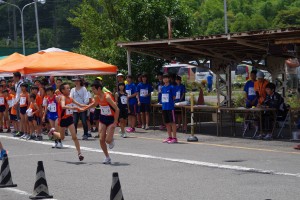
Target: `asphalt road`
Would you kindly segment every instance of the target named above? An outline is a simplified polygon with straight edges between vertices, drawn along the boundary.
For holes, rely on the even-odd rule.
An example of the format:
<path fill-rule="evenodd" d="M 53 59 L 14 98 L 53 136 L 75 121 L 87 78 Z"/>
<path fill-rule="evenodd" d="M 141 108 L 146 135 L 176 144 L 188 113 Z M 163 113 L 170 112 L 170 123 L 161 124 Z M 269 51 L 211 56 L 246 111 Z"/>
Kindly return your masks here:
<path fill-rule="evenodd" d="M 156 200 L 183 200 L 188 199 L 195 200 L 204 199 L 212 200 L 216 199 L 221 200 L 250 199 L 256 200 L 277 199 L 282 200 L 299 199 L 300 193 L 299 187 L 300 179 L 300 152 L 296 151 L 291 148 L 294 144 L 289 142 L 273 141 L 268 142 L 243 139 L 220 137 L 198 135 L 200 142 L 191 144 L 185 142 L 187 135 L 179 134 L 181 142 L 177 144 L 162 144 L 162 139 L 166 137 L 166 133 L 158 131 L 144 131 L 140 129 L 139 133 L 131 134 L 130 138 L 121 138 L 116 134 L 116 145 L 111 153 L 112 165 L 101 165 L 104 156 L 100 150 L 98 140 L 80 141 L 85 158 L 84 162 L 79 162 L 70 136 L 66 137 L 64 149 L 51 149 L 52 142 L 47 140 L 40 142 L 26 141 L 15 138 L 8 134 L 0 134 L 0 139 L 9 153 L 10 167 L 14 183 L 18 184 L 17 188 L 0 189 L 0 200 L 20 200 L 27 199 L 32 193 L 35 180 L 35 175 L 38 161 L 43 161 L 50 193 L 58 200 L 105 200 L 109 199 L 113 171 L 119 173 L 124 199 L 139 200 L 143 199 Z"/>

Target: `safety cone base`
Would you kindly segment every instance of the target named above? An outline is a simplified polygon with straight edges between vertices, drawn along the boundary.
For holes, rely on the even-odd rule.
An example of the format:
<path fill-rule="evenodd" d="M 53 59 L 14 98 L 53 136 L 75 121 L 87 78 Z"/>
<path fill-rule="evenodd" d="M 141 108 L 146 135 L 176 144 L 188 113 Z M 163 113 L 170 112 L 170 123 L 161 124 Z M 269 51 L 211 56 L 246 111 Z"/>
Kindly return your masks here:
<path fill-rule="evenodd" d="M 30 199 L 49 199 L 53 198 L 53 195 L 50 195 L 46 196 L 29 196 Z"/>
<path fill-rule="evenodd" d="M 198 138 L 195 136 L 191 136 L 187 138 L 187 142 L 198 142 Z"/>
<path fill-rule="evenodd" d="M 13 184 L 9 185 L 0 185 L 0 188 L 15 187 L 17 187 L 17 184 Z"/>

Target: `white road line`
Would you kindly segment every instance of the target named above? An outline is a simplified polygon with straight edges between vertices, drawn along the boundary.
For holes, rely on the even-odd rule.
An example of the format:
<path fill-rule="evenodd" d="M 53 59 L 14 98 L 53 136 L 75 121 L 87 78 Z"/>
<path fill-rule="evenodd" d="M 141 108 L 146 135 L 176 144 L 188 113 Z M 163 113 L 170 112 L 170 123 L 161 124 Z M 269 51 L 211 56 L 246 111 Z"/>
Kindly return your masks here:
<path fill-rule="evenodd" d="M 28 196 L 32 195 L 28 193 L 28 192 L 13 188 L 2 188 L 5 190 L 16 193 L 17 194 L 26 196 L 30 197 Z M 56 199 L 50 199 L 53 200 L 58 200 Z M 45 200 L 47 200 L 46 198 Z"/>
<path fill-rule="evenodd" d="M 265 170 L 261 169 L 251 168 L 240 166 L 230 165 L 226 165 L 215 163 L 206 162 L 191 160 L 162 157 L 144 154 L 129 153 L 125 152 L 110 151 L 110 154 L 113 154 L 127 156 L 142 158 L 149 159 L 153 159 L 167 161 L 180 163 L 194 165 L 205 167 L 222 169 L 239 171 L 253 173 L 267 174 L 274 175 L 292 176 L 295 177 L 300 178 L 300 173 L 295 173 L 279 172 L 272 170 Z M 34 141 L 28 140 L 30 141 L 21 140 L 18 138 L 11 137 L 5 136 L 0 136 L 0 138 L 4 138 L 14 140 L 39 144 L 51 146 L 53 144 L 49 142 L 38 141 Z M 92 148 L 86 147 L 81 146 L 81 149 L 85 151 L 102 153 L 102 150 L 96 148 Z M 64 147 L 71 148 L 75 149 L 75 146 L 71 145 L 64 145 Z"/>

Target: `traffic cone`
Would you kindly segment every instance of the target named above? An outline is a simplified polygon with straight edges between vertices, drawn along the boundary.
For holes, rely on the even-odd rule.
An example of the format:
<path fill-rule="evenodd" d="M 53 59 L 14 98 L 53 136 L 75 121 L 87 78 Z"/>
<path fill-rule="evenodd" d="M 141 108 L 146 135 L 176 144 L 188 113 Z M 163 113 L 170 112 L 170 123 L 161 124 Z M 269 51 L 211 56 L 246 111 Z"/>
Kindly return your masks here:
<path fill-rule="evenodd" d="M 112 176 L 112 185 L 111 189 L 110 200 L 124 200 L 121 188 L 121 183 L 120 185 L 119 177 L 117 172 L 114 172 Z"/>
<path fill-rule="evenodd" d="M 8 158 L 7 154 L 4 154 L 2 161 L 0 177 L 0 188 L 11 187 L 17 187 L 17 185 L 13 183 L 10 170 Z"/>
<path fill-rule="evenodd" d="M 28 198 L 33 199 L 44 199 L 53 198 L 53 196 L 51 195 L 49 195 L 48 187 L 45 175 L 43 163 L 42 161 L 38 161 L 38 163 L 36 175 L 36 181 L 34 186 L 33 195 L 32 195 Z"/>

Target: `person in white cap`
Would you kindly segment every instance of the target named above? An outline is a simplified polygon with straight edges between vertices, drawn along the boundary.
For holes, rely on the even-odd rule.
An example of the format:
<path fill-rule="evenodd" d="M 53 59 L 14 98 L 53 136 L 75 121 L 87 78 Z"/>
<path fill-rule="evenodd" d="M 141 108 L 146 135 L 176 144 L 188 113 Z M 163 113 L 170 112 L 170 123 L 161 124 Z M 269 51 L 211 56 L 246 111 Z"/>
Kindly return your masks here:
<path fill-rule="evenodd" d="M 258 79 L 254 84 L 254 89 L 256 93 L 258 100 L 258 105 L 263 105 L 261 104 L 265 101 L 266 95 L 266 90 L 265 90 L 267 85 L 269 82 L 268 80 L 264 79 L 264 75 L 265 76 L 263 72 L 259 71 L 257 73 L 257 79 Z"/>

